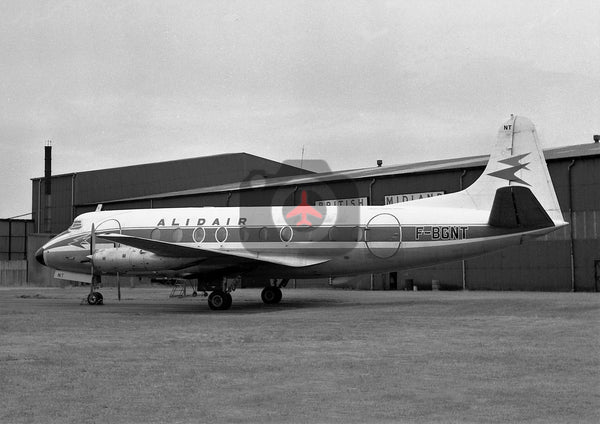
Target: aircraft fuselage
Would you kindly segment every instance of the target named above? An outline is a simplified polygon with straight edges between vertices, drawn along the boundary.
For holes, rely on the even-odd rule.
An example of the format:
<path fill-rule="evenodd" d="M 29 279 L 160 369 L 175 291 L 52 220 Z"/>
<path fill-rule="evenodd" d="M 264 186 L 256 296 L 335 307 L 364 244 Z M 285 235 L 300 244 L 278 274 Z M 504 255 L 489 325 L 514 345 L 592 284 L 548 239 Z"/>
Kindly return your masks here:
<path fill-rule="evenodd" d="M 81 273 L 89 273 L 92 260 L 99 272 L 109 274 L 188 276 L 194 274 L 200 275 L 228 268 L 226 257 L 240 257 L 241 262 L 226 272 L 277 278 L 307 278 L 326 275 L 333 276 L 406 269 L 483 254 L 518 242 L 524 234 L 540 235 L 555 228 L 539 229 L 526 232 L 496 228 L 487 224 L 490 212 L 457 208 L 415 208 L 398 205 L 381 207 L 319 207 L 324 217 L 320 224 L 296 226 L 286 221 L 284 207 L 200 208 L 158 209 L 91 212 L 78 217 L 73 227 L 44 246 L 43 259 L 46 265 L 59 269 Z M 130 246 L 115 247 L 114 242 L 103 240 L 102 234 L 119 234 L 162 243 L 166 246 L 179 246 L 198 250 L 196 255 L 172 253 L 161 254 Z M 98 238 L 95 253 L 91 257 L 89 247 L 92 222 Z"/>

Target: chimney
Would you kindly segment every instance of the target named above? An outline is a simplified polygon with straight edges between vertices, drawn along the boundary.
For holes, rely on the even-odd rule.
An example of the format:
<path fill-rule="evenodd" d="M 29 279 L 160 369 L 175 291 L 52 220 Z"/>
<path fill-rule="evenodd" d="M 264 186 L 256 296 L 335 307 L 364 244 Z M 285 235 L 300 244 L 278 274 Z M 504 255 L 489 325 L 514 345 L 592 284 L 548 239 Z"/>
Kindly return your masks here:
<path fill-rule="evenodd" d="M 51 164 L 52 158 L 52 150 L 51 141 L 46 141 L 45 148 L 45 172 L 44 177 L 45 191 L 45 211 L 44 216 L 45 220 L 44 224 L 44 229 L 46 233 L 51 233 L 51 225 L 52 221 L 51 216 L 52 201 L 51 192 L 51 178 L 52 174 L 51 170 L 52 168 Z"/>

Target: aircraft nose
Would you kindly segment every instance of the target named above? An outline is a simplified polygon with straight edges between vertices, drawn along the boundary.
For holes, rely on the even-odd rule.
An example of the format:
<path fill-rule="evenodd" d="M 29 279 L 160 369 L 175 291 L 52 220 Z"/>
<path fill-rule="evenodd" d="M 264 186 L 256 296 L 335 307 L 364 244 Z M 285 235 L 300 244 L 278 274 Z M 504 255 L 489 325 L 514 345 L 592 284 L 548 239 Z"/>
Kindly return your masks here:
<path fill-rule="evenodd" d="M 40 248 L 36 251 L 35 256 L 36 260 L 41 264 L 45 266 L 46 264 L 44 258 L 44 249 L 42 248 Z"/>

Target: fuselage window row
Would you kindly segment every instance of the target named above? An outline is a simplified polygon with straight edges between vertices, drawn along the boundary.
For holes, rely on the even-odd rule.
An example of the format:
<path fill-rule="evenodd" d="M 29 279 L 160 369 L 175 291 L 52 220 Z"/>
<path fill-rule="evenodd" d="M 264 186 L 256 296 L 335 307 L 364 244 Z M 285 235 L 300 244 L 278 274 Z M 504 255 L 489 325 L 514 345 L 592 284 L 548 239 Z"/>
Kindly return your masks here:
<path fill-rule="evenodd" d="M 397 227 L 388 227 L 366 228 L 358 226 L 340 226 L 322 227 L 294 226 L 268 226 L 254 227 L 250 226 L 236 227 L 217 226 L 213 227 L 199 226 L 197 227 L 156 227 L 151 230 L 140 229 L 126 232 L 133 236 L 149 238 L 153 240 L 180 243 L 194 243 L 198 244 L 212 242 L 222 244 L 226 242 L 282 242 L 286 243 L 295 242 L 348 242 L 375 241 L 391 241 L 399 239 L 399 231 Z"/>

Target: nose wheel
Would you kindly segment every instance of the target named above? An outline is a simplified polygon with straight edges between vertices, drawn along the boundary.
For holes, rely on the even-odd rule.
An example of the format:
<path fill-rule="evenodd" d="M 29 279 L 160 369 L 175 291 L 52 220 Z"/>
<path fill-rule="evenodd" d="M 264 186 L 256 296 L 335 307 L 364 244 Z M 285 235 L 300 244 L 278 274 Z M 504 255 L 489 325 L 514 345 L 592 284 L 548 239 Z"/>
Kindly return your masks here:
<path fill-rule="evenodd" d="M 99 305 L 103 304 L 103 296 L 100 292 L 96 292 L 94 291 L 89 294 L 87 298 L 87 301 L 89 305 Z"/>
<path fill-rule="evenodd" d="M 90 305 L 99 305 L 103 304 L 103 296 L 100 292 L 96 291 L 101 284 L 101 276 L 97 275 L 92 272 L 92 277 L 90 291 L 87 297 L 87 303 Z M 84 300 L 85 302 L 85 297 Z"/>
<path fill-rule="evenodd" d="M 91 277 L 91 281 L 90 292 L 87 298 L 87 303 L 90 305 L 99 305 L 103 304 L 103 297 L 101 293 L 95 290 L 100 286 L 101 282 L 101 278 L 100 274 L 96 274 L 94 270 L 94 265 L 93 256 L 96 251 L 95 247 L 96 241 L 96 237 L 95 226 L 93 222 L 91 226 L 90 239 L 90 253 Z M 120 299 L 120 285 L 119 287 L 119 301 Z"/>

